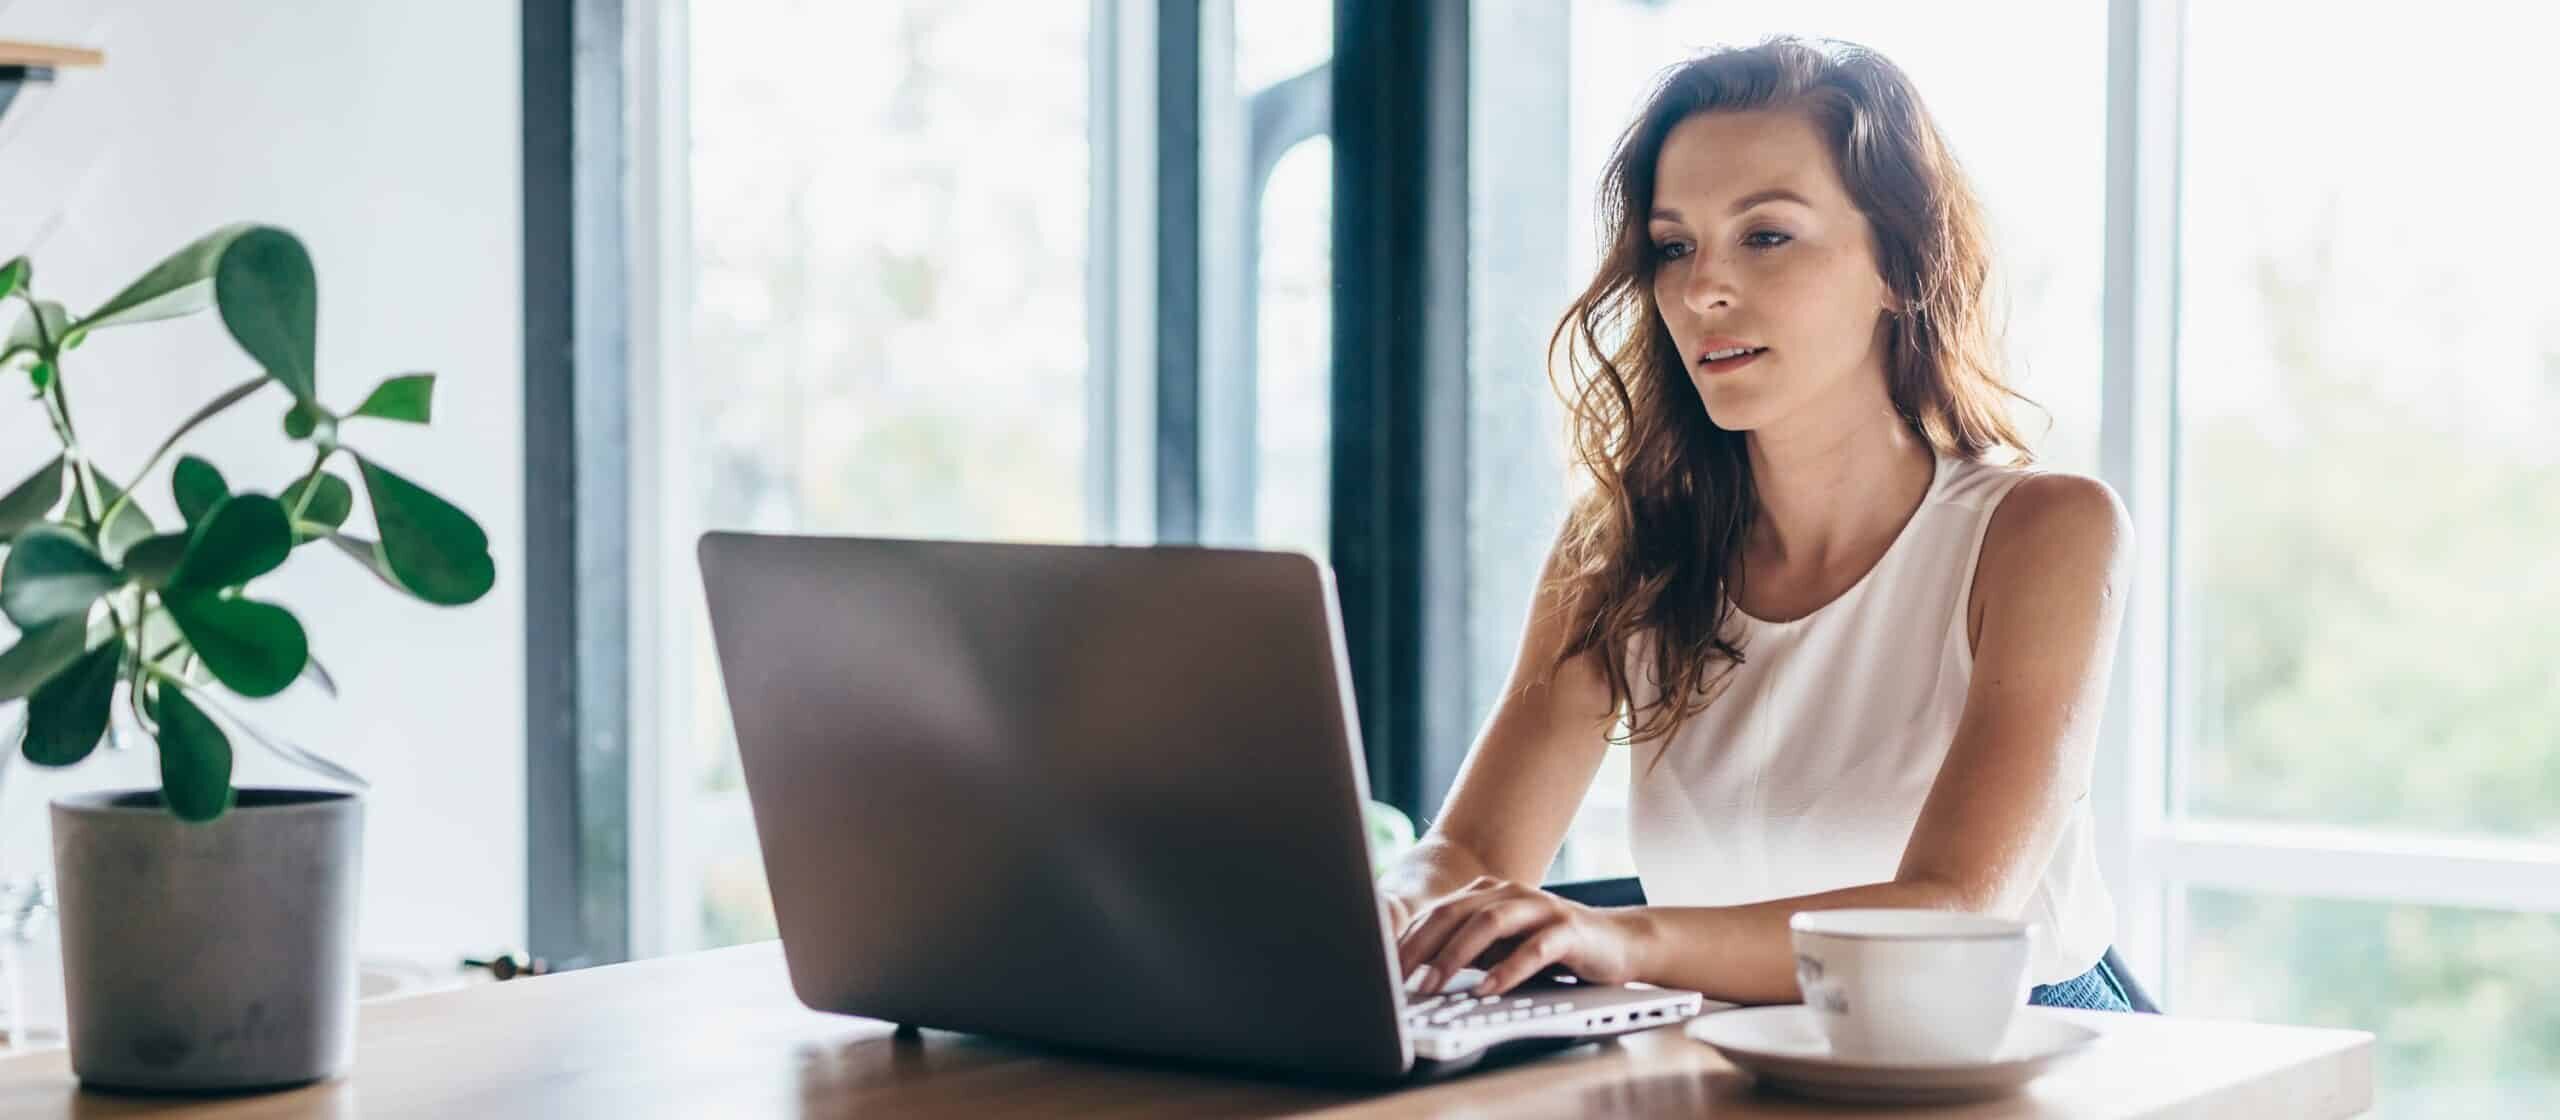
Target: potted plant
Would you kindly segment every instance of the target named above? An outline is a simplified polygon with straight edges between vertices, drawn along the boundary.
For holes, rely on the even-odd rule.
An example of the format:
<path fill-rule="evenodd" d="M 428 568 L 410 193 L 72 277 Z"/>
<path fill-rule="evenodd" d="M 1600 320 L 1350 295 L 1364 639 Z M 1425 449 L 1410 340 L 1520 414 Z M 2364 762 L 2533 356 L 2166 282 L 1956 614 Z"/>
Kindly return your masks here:
<path fill-rule="evenodd" d="M 61 451 L 0 498 L 0 610 L 16 633 L 0 647 L 0 707 L 21 706 L 18 732 L 0 739 L 37 766 L 72 766 L 126 727 L 157 744 L 160 788 L 61 797 L 51 807 L 72 1068 L 87 1085 L 160 1091 L 228 1091 L 308 1082 L 342 1072 L 353 1054 L 354 938 L 363 784 L 340 768 L 238 721 L 215 693 L 266 698 L 303 679 L 334 695 L 295 615 L 248 589 L 306 544 L 345 554 L 399 591 L 434 605 L 477 601 L 495 579 L 485 534 L 470 517 L 348 442 L 369 421 L 428 422 L 434 375 L 393 376 L 343 416 L 322 404 L 316 382 L 314 269 L 300 240 L 280 228 L 228 225 L 184 248 L 84 316 L 40 297 L 24 256 L 0 265 L 0 300 L 24 306 L 0 348 L 0 383 L 31 385 Z M 131 475 L 114 475 L 82 451 L 72 394 L 91 387 L 66 361 L 95 332 L 209 309 L 261 371 L 194 412 Z M 138 496 L 186 435 L 207 420 L 272 388 L 284 395 L 283 436 L 310 446 L 310 467 L 267 492 L 234 483 L 201 457 L 177 457 L 165 485 L 178 521 L 155 521 Z M 232 735 L 225 727 L 353 788 L 234 789 Z M 348 526 L 360 484 L 379 535 L 360 537 Z"/>

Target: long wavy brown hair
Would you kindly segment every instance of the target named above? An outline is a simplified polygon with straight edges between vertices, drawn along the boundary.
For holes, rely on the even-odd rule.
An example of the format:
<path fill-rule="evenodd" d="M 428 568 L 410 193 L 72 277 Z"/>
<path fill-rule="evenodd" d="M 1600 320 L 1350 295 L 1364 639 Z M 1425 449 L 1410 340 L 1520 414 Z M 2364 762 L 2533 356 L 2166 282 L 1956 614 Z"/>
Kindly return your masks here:
<path fill-rule="evenodd" d="M 1595 277 L 1566 310 L 1550 339 L 1549 366 L 1568 413 L 1568 439 L 1577 472 L 1589 476 L 1560 533 L 1550 584 L 1568 624 L 1555 666 L 1595 650 L 1631 742 L 1663 738 L 1713 700 L 1725 675 L 1745 658 L 1729 594 L 1758 505 L 1743 433 L 1718 428 L 1709 417 L 1653 297 L 1655 258 L 1647 231 L 1659 155 L 1675 125 L 1705 111 L 1772 108 L 1804 111 L 1825 137 L 1849 195 L 1870 225 L 1878 266 L 1901 306 L 1892 316 L 1886 374 L 1891 402 L 1912 431 L 1941 454 L 1979 461 L 2000 450 L 2023 462 L 2028 452 L 2005 412 L 2011 391 L 1999 373 L 1999 331 L 1989 300 L 1989 236 L 1978 200 L 1908 77 L 1885 57 L 1855 45 L 1783 37 L 1702 55 L 1664 71 L 1604 168 L 1597 205 L 1605 252 Z M 1651 637 L 1645 668 L 1659 692 L 1639 710 L 1630 681 L 1638 637 Z"/>

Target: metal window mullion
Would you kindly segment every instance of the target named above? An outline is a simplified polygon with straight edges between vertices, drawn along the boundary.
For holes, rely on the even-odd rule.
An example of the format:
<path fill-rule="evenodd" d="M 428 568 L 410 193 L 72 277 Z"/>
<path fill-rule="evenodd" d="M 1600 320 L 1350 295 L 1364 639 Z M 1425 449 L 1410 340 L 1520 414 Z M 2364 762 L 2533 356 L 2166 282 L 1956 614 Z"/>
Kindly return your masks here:
<path fill-rule="evenodd" d="M 528 947 L 562 967 L 623 960 L 630 949 L 628 686 L 629 417 L 625 396 L 628 357 L 627 162 L 623 0 L 523 0 L 522 22 L 525 429 Z"/>
<path fill-rule="evenodd" d="M 631 956 L 645 958 L 699 947 L 699 896 L 692 855 L 700 832 L 689 809 L 694 793 L 685 765 L 694 711 L 692 610 L 695 589 L 691 544 L 699 525 L 681 465 L 692 462 L 684 387 L 691 328 L 688 0 L 637 0 L 630 5 L 629 139 L 634 171 L 630 182 L 629 290 L 633 304 L 629 384 L 630 647 L 627 653 L 630 743 L 629 854 Z"/>
<path fill-rule="evenodd" d="M 1119 540 L 1118 494 L 1119 442 L 1117 311 L 1119 285 L 1116 199 L 1120 186 L 1117 163 L 1120 91 L 1118 58 L 1119 4 L 1114 0 L 1089 0 L 1087 52 L 1087 236 L 1084 284 L 1086 337 L 1085 498 L 1085 536 L 1093 541 Z"/>
<path fill-rule="evenodd" d="M 1434 810 L 1466 748 L 1467 584 L 1465 565 L 1466 456 L 1468 4 L 1463 0 L 1337 0 L 1333 75 L 1334 197 L 1334 326 L 1331 562 L 1336 572 L 1372 794 L 1420 817 Z"/>
<path fill-rule="evenodd" d="M 2177 887 L 2202 887 L 2251 893 L 2560 915 L 2560 849 L 2545 845 L 2469 842 L 2434 845 L 2399 842 L 2384 836 L 2307 835 L 2301 830 L 2234 825 L 2185 824 L 2170 834 L 2152 837 L 2144 843 L 2142 857 Z"/>
<path fill-rule="evenodd" d="M 1202 219 L 1202 0 L 1158 0 L 1154 6 L 1155 118 L 1154 180 L 1156 197 L 1154 239 L 1154 522 L 1156 539 L 1171 543 L 1195 542 L 1202 532 L 1202 359 L 1204 342 L 1201 253 Z"/>
<path fill-rule="evenodd" d="M 1252 290 L 1258 264 L 1258 200 L 1248 179 L 1249 121 L 1246 102 L 1237 95 L 1236 0 L 1200 0 L 1197 167 L 1199 194 L 1197 259 L 1199 300 L 1198 401 L 1199 542 L 1240 546 L 1255 536 L 1255 479 L 1259 441 L 1252 330 L 1258 295 Z"/>
<path fill-rule="evenodd" d="M 2182 0 L 2112 0 L 2109 6 L 2105 282 L 2102 309 L 2101 474 L 2124 500 L 2135 525 L 2136 562 L 2121 642 L 2114 662 L 2095 785 L 2102 865 L 2124 902 L 2119 932 L 2128 961 L 2168 991 L 2175 966 L 2172 884 L 2142 857 L 2169 821 L 2168 783 L 2177 732 L 2173 661 L 2176 588 L 2175 391 Z"/>
<path fill-rule="evenodd" d="M 1156 538 L 1157 380 L 1158 73 L 1157 0 L 1092 0 L 1089 46 L 1089 217 L 1087 290 L 1088 310 L 1088 532 L 1095 540 L 1141 544 Z"/>
<path fill-rule="evenodd" d="M 1237 103 L 1216 105 L 1218 143 L 1205 145 L 1210 154 L 1204 172 L 1205 229 L 1219 232 L 1216 240 L 1204 242 L 1203 287 L 1209 294 L 1203 355 L 1202 416 L 1203 539 L 1218 543 L 1243 544 L 1257 541 L 1261 443 L 1259 343 L 1261 236 L 1265 195 L 1280 159 L 1300 144 L 1324 134 L 1329 126 L 1331 72 L 1329 62 L 1255 92 Z M 1225 89 L 1223 79 L 1210 88 Z"/>

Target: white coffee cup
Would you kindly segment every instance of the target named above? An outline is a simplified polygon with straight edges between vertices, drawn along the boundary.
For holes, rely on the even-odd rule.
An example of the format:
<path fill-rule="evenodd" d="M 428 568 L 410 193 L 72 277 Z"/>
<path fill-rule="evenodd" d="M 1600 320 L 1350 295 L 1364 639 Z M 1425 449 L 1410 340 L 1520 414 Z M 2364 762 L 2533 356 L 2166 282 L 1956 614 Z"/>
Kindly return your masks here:
<path fill-rule="evenodd" d="M 1799 911 L 1789 919 L 1800 989 L 1813 1018 L 1820 1024 L 1836 1057 L 1854 1060 L 1902 1064 L 1987 1062 L 1995 1056 L 2019 1007 L 2025 1003 L 2033 927 L 2023 922 L 1959 912 L 1887 909 Z"/>

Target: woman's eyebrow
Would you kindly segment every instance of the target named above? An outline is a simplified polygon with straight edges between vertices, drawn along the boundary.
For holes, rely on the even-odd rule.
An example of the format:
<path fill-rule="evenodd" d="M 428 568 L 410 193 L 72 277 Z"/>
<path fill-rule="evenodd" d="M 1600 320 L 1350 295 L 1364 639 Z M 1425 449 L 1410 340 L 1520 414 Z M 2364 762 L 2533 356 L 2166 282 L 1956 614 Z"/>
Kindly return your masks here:
<path fill-rule="evenodd" d="M 1738 214 L 1762 203 L 1778 201 L 1790 202 L 1810 208 L 1812 204 L 1799 194 L 1786 188 L 1771 188 L 1755 192 L 1738 199 L 1730 208 L 1729 213 Z M 1684 220 L 1679 209 L 1670 207 L 1657 207 L 1651 211 L 1650 219 L 1677 222 Z"/>
<path fill-rule="evenodd" d="M 1812 204 L 1797 192 L 1784 188 L 1770 188 L 1746 196 L 1736 201 L 1728 212 L 1737 214 L 1763 203 L 1781 201 L 1793 203 L 1810 208 Z"/>

